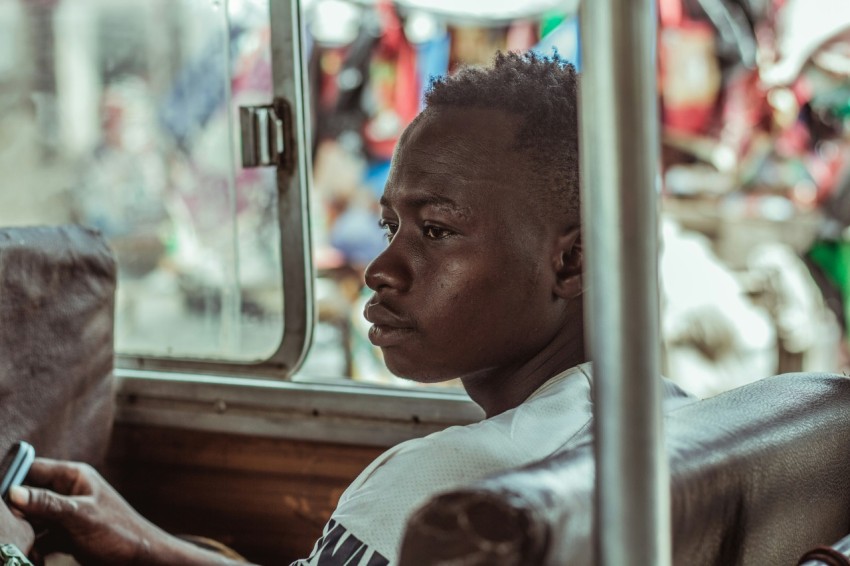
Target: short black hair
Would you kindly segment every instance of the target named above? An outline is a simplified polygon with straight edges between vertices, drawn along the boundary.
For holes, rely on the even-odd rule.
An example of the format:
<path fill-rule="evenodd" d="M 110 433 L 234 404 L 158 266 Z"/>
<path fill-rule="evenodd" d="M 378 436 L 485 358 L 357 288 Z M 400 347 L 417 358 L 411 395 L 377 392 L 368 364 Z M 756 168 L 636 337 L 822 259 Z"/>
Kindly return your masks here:
<path fill-rule="evenodd" d="M 426 108 L 455 107 L 476 107 L 500 110 L 519 117 L 522 125 L 515 135 L 514 146 L 518 151 L 525 152 L 533 169 L 530 173 L 536 187 L 540 189 L 537 201 L 548 211 L 556 212 L 558 220 L 570 227 L 579 225 L 580 219 L 578 90 L 579 76 L 574 66 L 560 58 L 556 53 L 551 56 L 542 56 L 531 51 L 524 53 L 497 53 L 491 67 L 467 67 L 450 76 L 433 78 L 425 96 Z"/>

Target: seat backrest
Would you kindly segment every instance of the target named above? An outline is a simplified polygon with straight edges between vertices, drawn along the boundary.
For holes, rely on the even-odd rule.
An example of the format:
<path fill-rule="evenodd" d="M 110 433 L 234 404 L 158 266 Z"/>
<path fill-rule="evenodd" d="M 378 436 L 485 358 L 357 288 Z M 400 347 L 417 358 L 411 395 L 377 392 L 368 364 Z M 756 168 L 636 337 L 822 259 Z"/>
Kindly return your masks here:
<path fill-rule="evenodd" d="M 850 381 L 842 376 L 823 374 L 788 374 L 763 380 L 674 411 L 665 418 L 665 434 L 671 469 L 674 563 L 685 565 L 794 565 L 807 550 L 820 544 L 830 544 L 850 532 Z M 594 564 L 593 537 L 594 464 L 592 446 L 588 444 L 518 470 L 512 470 L 465 488 L 437 496 L 409 519 L 401 554 L 401 564 L 525 565 L 530 564 L 579 565 Z"/>
<path fill-rule="evenodd" d="M 111 429 L 114 406 L 112 370 L 113 358 L 113 317 L 116 267 L 106 243 L 97 233 L 77 226 L 59 227 L 9 228 L 0 230 L 0 448 L 3 452 L 17 439 L 29 440 L 40 455 L 99 463 L 105 454 Z"/>

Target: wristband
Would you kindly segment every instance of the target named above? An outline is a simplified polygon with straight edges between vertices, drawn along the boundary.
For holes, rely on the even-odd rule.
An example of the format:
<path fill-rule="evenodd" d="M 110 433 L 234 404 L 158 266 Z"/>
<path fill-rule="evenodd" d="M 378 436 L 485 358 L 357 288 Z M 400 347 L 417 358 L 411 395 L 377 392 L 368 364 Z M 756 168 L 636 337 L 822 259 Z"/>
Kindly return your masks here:
<path fill-rule="evenodd" d="M 14 544 L 5 543 L 0 545 L 0 566 L 34 566 L 28 559 Z"/>

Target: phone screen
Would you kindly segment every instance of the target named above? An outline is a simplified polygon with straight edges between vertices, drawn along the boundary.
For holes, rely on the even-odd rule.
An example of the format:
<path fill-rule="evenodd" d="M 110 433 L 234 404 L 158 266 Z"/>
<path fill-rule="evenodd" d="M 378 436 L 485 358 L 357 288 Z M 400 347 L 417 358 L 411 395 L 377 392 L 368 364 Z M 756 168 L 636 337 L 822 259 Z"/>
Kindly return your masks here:
<path fill-rule="evenodd" d="M 34 448 L 26 442 L 22 441 L 17 441 L 8 451 L 0 464 L 0 495 L 4 501 L 8 501 L 7 496 L 10 488 L 21 484 L 25 478 L 34 459 L 35 455 Z"/>

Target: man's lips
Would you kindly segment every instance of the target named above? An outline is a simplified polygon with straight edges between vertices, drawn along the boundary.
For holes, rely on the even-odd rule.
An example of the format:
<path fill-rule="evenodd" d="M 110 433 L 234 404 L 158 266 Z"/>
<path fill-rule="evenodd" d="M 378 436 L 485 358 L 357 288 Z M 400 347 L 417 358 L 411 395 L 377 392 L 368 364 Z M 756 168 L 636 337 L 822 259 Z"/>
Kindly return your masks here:
<path fill-rule="evenodd" d="M 368 303 L 364 310 L 364 316 L 372 325 L 369 330 L 368 337 L 374 345 L 382 348 L 397 345 L 407 339 L 414 331 L 414 327 L 411 322 L 379 303 Z"/>

